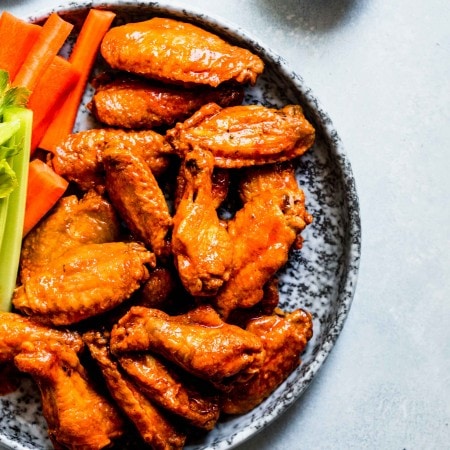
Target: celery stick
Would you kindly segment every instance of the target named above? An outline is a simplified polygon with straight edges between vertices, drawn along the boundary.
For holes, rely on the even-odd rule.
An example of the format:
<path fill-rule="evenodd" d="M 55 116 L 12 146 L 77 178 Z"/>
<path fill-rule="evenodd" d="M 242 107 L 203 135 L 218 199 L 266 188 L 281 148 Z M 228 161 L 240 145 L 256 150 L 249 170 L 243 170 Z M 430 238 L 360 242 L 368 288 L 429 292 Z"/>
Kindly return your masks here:
<path fill-rule="evenodd" d="M 1 250 L 3 240 L 4 232 L 6 225 L 8 206 L 9 200 L 9 196 L 2 198 L 0 198 L 0 252 Z M 0 260 L 0 274 L 2 270 L 1 264 L 3 264 L 3 260 Z"/>
<path fill-rule="evenodd" d="M 15 172 L 20 185 L 9 195 L 8 201 L 0 206 L 7 206 L 7 214 L 5 227 L 0 249 L 0 310 L 7 311 L 11 309 L 11 299 L 14 288 L 15 289 L 20 256 L 25 209 L 28 177 L 28 167 L 30 155 L 30 149 L 32 126 L 32 111 L 21 107 L 7 107 L 3 112 L 3 117 L 4 121 L 20 120 L 20 128 L 15 135 L 11 139 L 22 147 L 20 152 L 8 160 L 11 167 Z"/>
<path fill-rule="evenodd" d="M 0 123 L 0 144 L 3 144 L 9 139 L 18 131 L 20 127 L 20 123 L 17 119 L 13 121 Z"/>

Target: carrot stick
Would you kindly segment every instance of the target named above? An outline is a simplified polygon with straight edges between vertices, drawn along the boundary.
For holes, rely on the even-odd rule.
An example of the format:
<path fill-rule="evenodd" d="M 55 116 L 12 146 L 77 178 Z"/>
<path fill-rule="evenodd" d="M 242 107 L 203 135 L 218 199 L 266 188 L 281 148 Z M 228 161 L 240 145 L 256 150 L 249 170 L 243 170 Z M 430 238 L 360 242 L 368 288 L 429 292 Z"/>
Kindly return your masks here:
<path fill-rule="evenodd" d="M 31 155 L 33 154 L 56 113 L 63 103 L 65 99 L 77 82 L 79 78 L 79 72 L 75 69 L 71 63 L 59 56 L 55 56 L 51 64 L 39 79 L 35 89 L 29 99 L 27 107 L 33 111 L 33 129 L 31 147 Z"/>
<path fill-rule="evenodd" d="M 108 30 L 115 17 L 114 12 L 91 9 L 88 14 L 82 27 L 72 52 L 70 56 L 69 60 L 80 73 L 80 77 L 76 86 L 65 101 L 60 111 L 49 127 L 40 143 L 40 148 L 52 152 L 55 146 L 66 136 L 72 132 L 81 100 L 100 45 L 104 35 Z"/>
<path fill-rule="evenodd" d="M 31 91 L 33 91 L 39 79 L 51 63 L 59 51 L 72 30 L 73 25 L 59 17 L 56 13 L 52 13 L 42 27 L 37 40 L 31 49 L 13 81 L 13 85 L 25 87 Z"/>
<path fill-rule="evenodd" d="M 54 205 L 66 191 L 68 184 L 66 180 L 54 172 L 49 166 L 39 159 L 34 159 L 29 163 L 28 183 L 23 235 L 24 236 L 37 224 Z"/>
<path fill-rule="evenodd" d="M 13 80 L 36 40 L 41 30 L 40 26 L 26 22 L 14 16 L 5 10 L 0 17 L 0 69 L 8 71 L 11 80 Z"/>

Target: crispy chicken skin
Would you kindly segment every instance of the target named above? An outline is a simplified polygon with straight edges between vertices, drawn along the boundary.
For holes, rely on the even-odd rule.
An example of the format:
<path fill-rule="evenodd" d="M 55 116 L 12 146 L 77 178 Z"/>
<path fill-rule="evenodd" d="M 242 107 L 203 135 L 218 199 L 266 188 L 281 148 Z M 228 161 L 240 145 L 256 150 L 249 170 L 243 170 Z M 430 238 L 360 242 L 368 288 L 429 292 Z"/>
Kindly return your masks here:
<path fill-rule="evenodd" d="M 255 83 L 257 76 L 264 70 L 264 64 L 258 56 L 245 49 L 231 45 L 215 35 L 191 24 L 171 19 L 155 17 L 149 20 L 136 23 L 131 23 L 111 28 L 106 34 L 101 45 L 101 54 L 112 68 L 123 70 L 150 78 L 180 84 L 206 84 L 214 87 L 226 81 L 233 80 L 240 83 Z"/>
<path fill-rule="evenodd" d="M 244 328 L 249 320 L 258 317 L 272 315 L 275 311 L 279 304 L 278 277 L 274 275 L 270 280 L 266 282 L 263 288 L 263 295 L 260 301 L 252 307 L 248 308 L 239 308 L 232 310 L 226 321 Z"/>
<path fill-rule="evenodd" d="M 312 319 L 309 313 L 300 309 L 291 313 L 267 316 L 251 319 L 245 329 L 258 336 L 262 340 L 265 351 L 265 360 L 258 374 L 246 383 L 235 385 L 227 395 L 223 397 L 222 406 L 222 412 L 229 414 L 244 414 L 258 405 L 276 389 L 300 363 L 300 356 L 312 336 Z"/>
<path fill-rule="evenodd" d="M 174 225 L 172 236 L 172 250 L 181 280 L 186 289 L 194 296 L 208 296 L 215 295 L 224 282 L 229 278 L 232 259 L 232 250 L 231 241 L 226 229 L 221 225 L 215 208 L 212 187 L 212 177 L 214 166 L 214 156 L 208 151 L 197 150 L 187 154 L 183 164 L 182 171 L 184 182 L 184 192 L 173 219 Z"/>
<path fill-rule="evenodd" d="M 134 384 L 121 370 L 119 365 L 109 351 L 109 344 L 108 335 L 100 332 L 91 331 L 82 335 L 92 356 L 100 368 L 110 393 L 118 405 L 136 427 L 143 440 L 155 450 L 169 450 L 182 449 L 186 436 L 175 428 L 162 411 L 148 398 Z"/>
<path fill-rule="evenodd" d="M 179 279 L 174 269 L 172 268 L 161 266 L 157 266 L 149 273 L 149 277 L 140 290 L 133 295 L 133 304 L 164 310 L 171 308 L 174 302 L 173 298 L 179 290 L 181 286 Z"/>
<path fill-rule="evenodd" d="M 215 156 L 215 166 L 225 168 L 236 168 L 284 161 L 292 159 L 301 155 L 313 145 L 315 137 L 315 131 L 311 124 L 305 118 L 301 107 L 297 105 L 288 105 L 279 110 L 259 105 L 244 105 L 222 108 L 214 103 L 209 103 L 201 108 L 183 123 L 177 123 L 175 127 L 167 131 L 166 137 L 178 154 L 184 155 L 193 149 L 202 149 L 211 151 Z"/>
<path fill-rule="evenodd" d="M 137 353 L 119 357 L 119 363 L 136 384 L 142 393 L 165 409 L 187 421 L 190 425 L 207 430 L 212 430 L 219 417 L 218 395 L 207 395 L 201 391 L 200 386 L 203 382 L 199 380 L 194 384 L 193 378 L 171 368 L 161 360 L 149 353 L 141 354 Z"/>
<path fill-rule="evenodd" d="M 172 227 L 172 219 L 164 196 L 153 174 L 141 156 L 137 154 L 123 152 L 121 146 L 111 144 L 103 151 L 103 161 L 106 173 L 106 189 L 115 208 L 133 234 L 146 245 L 153 250 L 158 257 L 164 258 L 168 256 L 170 249 L 168 234 Z"/>
<path fill-rule="evenodd" d="M 114 242 L 115 243 L 89 244 L 66 251 L 62 256 L 50 262 L 47 267 L 29 278 L 14 291 L 13 302 L 14 306 L 23 313 L 30 315 L 40 321 L 58 326 L 72 324 L 107 311 L 118 305 L 128 298 L 148 277 L 147 265 L 155 266 L 155 256 L 141 245 L 134 242 L 130 243 Z"/>
<path fill-rule="evenodd" d="M 230 175 L 228 170 L 215 167 L 213 171 L 211 179 L 212 187 L 212 202 L 215 209 L 218 209 L 227 197 L 229 191 L 230 181 Z"/>
<path fill-rule="evenodd" d="M 214 168 L 211 178 L 211 191 L 212 197 L 211 201 L 214 208 L 217 210 L 226 199 L 229 191 L 230 183 L 230 171 L 226 169 L 222 169 L 215 167 Z M 186 183 L 186 179 L 184 175 L 184 168 L 180 166 L 176 180 L 174 204 L 176 210 L 183 196 Z"/>
<path fill-rule="evenodd" d="M 33 379 L 39 389 L 50 440 L 56 450 L 98 450 L 106 448 L 150 448 L 154 450 L 180 450 L 218 425 L 221 415 L 247 414 L 273 393 L 301 363 L 302 354 L 313 334 L 312 315 L 301 309 L 288 313 L 279 308 L 278 278 L 293 252 L 303 246 L 302 232 L 312 220 L 295 169 L 299 157 L 314 145 L 315 131 L 300 105 L 272 107 L 249 103 L 254 93 L 251 89 L 264 69 L 264 61 L 257 55 L 191 23 L 159 17 L 115 26 L 105 33 L 99 51 L 105 72 L 91 80 L 94 93 L 87 107 L 97 128 L 70 134 L 48 153 L 41 153 L 50 167 L 70 183 L 70 190 L 23 240 L 17 285 L 11 302 L 15 312 L 0 312 L 0 395 L 5 394 L 25 376 Z"/>
<path fill-rule="evenodd" d="M 57 346 L 70 346 L 75 352 L 79 352 L 83 347 L 83 342 L 80 336 L 75 332 L 52 329 L 44 325 L 37 323 L 31 319 L 12 312 L 0 312 L 0 363 L 9 362 L 22 351 L 22 348 L 37 342 L 45 342 L 49 344 L 53 343 Z"/>
<path fill-rule="evenodd" d="M 294 192 L 300 197 L 299 204 L 304 205 L 304 197 L 298 185 L 295 175 L 295 169 L 292 163 L 288 163 L 266 164 L 268 165 L 247 168 L 241 172 L 241 178 L 239 182 L 239 196 L 243 202 L 248 202 L 258 195 L 269 190 L 276 196 L 284 196 L 287 190 Z"/>
<path fill-rule="evenodd" d="M 213 308 L 207 305 L 203 305 L 185 314 L 177 316 L 170 316 L 159 310 L 140 307 L 132 307 L 128 313 L 114 326 L 111 335 L 111 350 L 117 354 L 132 351 L 144 351 L 155 352 L 184 369 L 188 372 L 211 383 L 218 388 L 226 391 L 232 383 L 246 381 L 257 373 L 264 358 L 264 353 L 260 339 L 256 336 L 236 326 L 227 324 L 221 320 Z"/>
<path fill-rule="evenodd" d="M 279 201 L 287 223 L 297 234 L 296 241 L 294 242 L 295 248 L 300 249 L 302 245 L 302 238 L 299 233 L 309 224 L 312 222 L 313 218 L 307 211 L 305 205 L 305 196 L 297 181 L 295 173 L 295 169 L 291 162 L 280 163 L 249 168 L 245 170 L 239 186 L 239 194 L 241 199 L 244 203 L 249 202 L 260 195 L 270 192 L 273 197 Z"/>
<path fill-rule="evenodd" d="M 94 191 L 88 191 L 80 201 L 75 195 L 63 197 L 49 215 L 29 233 L 23 241 L 20 264 L 20 273 L 22 282 L 44 267 L 52 260 L 60 256 L 69 249 L 90 243 L 101 243 L 117 241 L 120 236 L 120 225 L 116 214 L 109 202 L 102 196 Z"/>
<path fill-rule="evenodd" d="M 158 176 L 166 170 L 169 164 L 169 155 L 174 152 L 163 136 L 151 130 L 133 131 L 105 128 L 107 129 L 92 129 L 71 134 L 56 147 L 51 163 L 57 173 L 67 179 L 76 183 L 82 190 L 87 191 L 91 189 L 96 189 L 101 191 L 104 184 L 103 150 L 113 142 L 121 146 L 124 152 L 133 151 L 133 153 L 141 155 L 155 175 Z"/>
<path fill-rule="evenodd" d="M 40 341 L 28 346 L 15 359 L 16 366 L 22 371 L 31 375 L 38 385 L 42 398 L 43 414 L 47 422 L 49 436 L 55 449 L 80 449 L 93 450 L 105 448 L 110 445 L 113 440 L 123 434 L 123 421 L 116 409 L 107 398 L 100 394 L 89 379 L 86 371 L 82 365 L 73 349 L 65 345 L 54 346 L 49 349 L 47 341 Z"/>
<path fill-rule="evenodd" d="M 157 83 L 141 78 L 135 78 L 128 76 L 121 76 L 98 86 L 92 99 L 88 106 L 98 121 L 109 126 L 130 129 L 150 129 L 162 126 L 173 126 L 176 122 L 185 120 L 203 105 L 213 101 L 223 107 L 241 104 L 244 96 L 244 92 L 242 86 L 221 86 L 217 88 L 202 87 L 193 89 L 188 89 L 181 87 L 174 87 Z"/>
<path fill-rule="evenodd" d="M 297 184 L 292 166 L 276 166 L 253 169 L 246 180 L 243 198 L 249 199 L 228 223 L 228 231 L 233 244 L 233 262 L 230 278 L 212 301 L 219 312 L 225 320 L 233 310 L 240 308 L 250 308 L 260 302 L 264 295 L 264 286 L 288 260 L 289 252 L 294 243 L 299 241 L 299 234 L 313 219 L 306 211 L 304 194 Z M 258 177 L 264 177 L 264 182 L 258 181 Z"/>

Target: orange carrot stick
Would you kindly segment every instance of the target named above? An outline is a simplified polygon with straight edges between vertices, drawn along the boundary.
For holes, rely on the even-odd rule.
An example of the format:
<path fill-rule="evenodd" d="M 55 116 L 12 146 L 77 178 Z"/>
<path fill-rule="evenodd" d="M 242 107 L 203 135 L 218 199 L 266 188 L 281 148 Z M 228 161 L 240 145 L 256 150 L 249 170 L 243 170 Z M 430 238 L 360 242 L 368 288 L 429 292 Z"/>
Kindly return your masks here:
<path fill-rule="evenodd" d="M 55 56 L 51 64 L 39 79 L 35 89 L 29 99 L 27 107 L 33 111 L 33 129 L 31 147 L 31 155 L 33 154 L 56 113 L 63 103 L 65 99 L 77 82 L 79 78 L 79 72 L 75 69 L 71 63 L 59 56 Z"/>
<path fill-rule="evenodd" d="M 37 40 L 31 49 L 13 81 L 13 85 L 26 87 L 31 91 L 33 91 L 39 79 L 52 62 L 54 57 L 56 56 L 73 28 L 73 25 L 59 17 L 56 13 L 52 13 L 42 27 Z"/>
<path fill-rule="evenodd" d="M 23 237 L 27 234 L 45 215 L 54 205 L 66 191 L 68 184 L 66 180 L 54 172 L 49 166 L 39 159 L 35 159 L 30 162 L 29 167 L 27 195 L 24 224 Z"/>
<path fill-rule="evenodd" d="M 80 77 L 76 86 L 67 98 L 58 114 L 52 122 L 40 143 L 40 148 L 47 150 L 52 152 L 55 146 L 66 136 L 71 133 L 74 125 L 81 100 L 100 45 L 104 35 L 108 30 L 115 17 L 114 12 L 91 9 L 88 14 L 82 27 L 72 52 L 70 56 L 69 60 L 80 73 Z"/>
<path fill-rule="evenodd" d="M 39 35 L 41 28 L 40 26 L 26 22 L 14 16 L 5 10 L 0 17 L 0 69 L 8 71 L 11 80 L 13 80 L 32 47 Z"/>

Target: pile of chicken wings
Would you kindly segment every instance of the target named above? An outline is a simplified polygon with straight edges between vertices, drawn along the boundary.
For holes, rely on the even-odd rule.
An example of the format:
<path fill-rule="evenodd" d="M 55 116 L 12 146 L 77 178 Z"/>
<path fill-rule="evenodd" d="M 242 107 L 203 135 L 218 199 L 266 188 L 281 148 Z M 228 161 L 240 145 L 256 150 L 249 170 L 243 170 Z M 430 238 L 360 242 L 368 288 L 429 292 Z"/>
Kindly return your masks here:
<path fill-rule="evenodd" d="M 88 106 L 100 126 L 68 136 L 48 157 L 48 163 L 71 183 L 68 193 L 23 241 L 18 287 L 13 296 L 14 312 L 0 313 L 0 364 L 5 367 L 13 364 L 19 371 L 30 375 L 39 387 L 50 439 L 56 449 L 102 449 L 136 434 L 141 443 L 155 449 L 180 449 L 190 437 L 212 430 L 221 415 L 247 413 L 270 395 L 300 363 L 300 356 L 312 335 L 312 316 L 302 309 L 286 312 L 279 308 L 277 273 L 287 262 L 290 250 L 302 248 L 301 231 L 313 220 L 305 207 L 305 196 L 296 179 L 293 161 L 314 144 L 314 130 L 297 104 L 279 109 L 243 104 L 245 86 L 254 84 L 265 65 L 258 56 L 192 24 L 159 17 L 114 27 L 104 37 L 100 52 L 110 69 L 93 80 L 94 94 Z"/>

